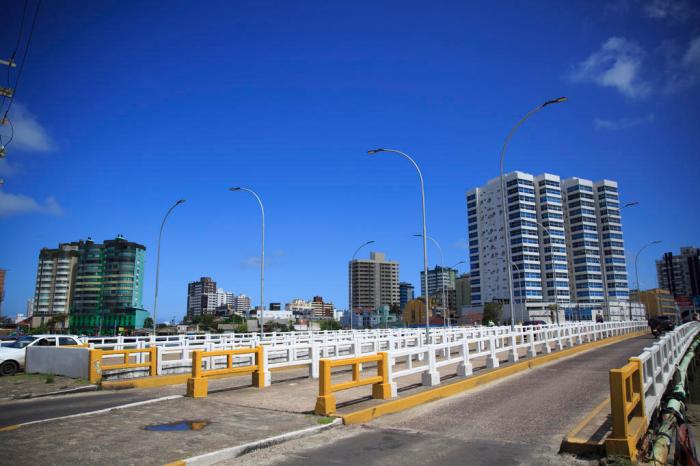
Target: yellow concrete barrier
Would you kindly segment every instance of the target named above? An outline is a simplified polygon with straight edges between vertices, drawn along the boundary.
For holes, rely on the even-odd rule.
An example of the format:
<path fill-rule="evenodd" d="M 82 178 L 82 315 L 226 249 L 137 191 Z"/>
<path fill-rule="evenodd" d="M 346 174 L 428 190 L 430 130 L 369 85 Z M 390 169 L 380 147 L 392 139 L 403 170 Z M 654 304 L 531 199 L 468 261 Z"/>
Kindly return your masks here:
<path fill-rule="evenodd" d="M 610 395 L 612 419 L 612 432 L 605 442 L 606 449 L 608 456 L 624 456 L 636 461 L 637 451 L 637 444 L 644 434 L 648 425 L 648 421 L 645 414 L 643 380 L 643 370 L 641 361 L 632 357 L 624 367 L 610 370 Z"/>
<path fill-rule="evenodd" d="M 254 348 L 245 348 L 229 350 L 206 351 L 196 350 L 192 352 L 192 375 L 187 381 L 187 396 L 195 398 L 202 398 L 207 396 L 208 392 L 208 378 L 213 376 L 234 375 L 244 373 L 248 373 L 252 374 L 252 384 L 258 388 L 263 388 L 265 385 L 265 379 L 263 346 L 259 346 Z M 227 364 L 225 368 L 204 370 L 202 367 L 202 360 L 206 357 L 215 357 L 218 356 L 227 356 Z M 233 357 L 236 355 L 243 355 L 245 354 L 255 354 L 254 364 L 243 366 L 233 367 Z"/>
<path fill-rule="evenodd" d="M 104 371 L 109 370 L 139 368 L 145 367 L 149 369 L 149 375 L 154 376 L 157 372 L 157 348 L 153 346 L 149 348 L 139 349 L 109 350 L 91 349 L 89 356 L 89 373 L 88 378 L 91 383 L 95 383 L 100 382 Z M 102 361 L 104 356 L 110 356 L 113 355 L 123 355 L 123 362 L 119 364 L 104 365 Z M 130 356 L 140 353 L 149 353 L 149 361 L 142 363 L 130 363 Z"/>
<path fill-rule="evenodd" d="M 352 358 L 334 360 L 330 359 L 321 359 L 319 375 L 319 394 L 317 398 L 315 409 L 316 414 L 326 416 L 336 412 L 336 398 L 334 392 L 345 390 L 367 385 L 372 385 L 372 398 L 379 399 L 391 399 L 391 393 L 389 375 L 389 361 L 387 352 L 382 352 L 378 354 Z M 352 366 L 352 380 L 332 385 L 332 367 Z M 361 379 L 361 363 L 377 362 L 377 376 Z"/>

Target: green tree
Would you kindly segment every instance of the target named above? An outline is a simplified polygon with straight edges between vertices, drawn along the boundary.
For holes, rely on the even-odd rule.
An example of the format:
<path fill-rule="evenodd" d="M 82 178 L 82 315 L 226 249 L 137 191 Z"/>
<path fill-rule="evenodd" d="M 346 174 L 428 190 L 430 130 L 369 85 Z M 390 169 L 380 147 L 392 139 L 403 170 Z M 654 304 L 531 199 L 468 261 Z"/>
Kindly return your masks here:
<path fill-rule="evenodd" d="M 500 322 L 502 310 L 502 303 L 491 302 L 485 304 L 482 319 L 482 323 L 487 324 L 485 323 L 492 322 L 496 324 Z"/>
<path fill-rule="evenodd" d="M 323 320 L 320 324 L 320 329 L 326 331 L 324 330 L 329 330 L 331 331 L 336 330 L 340 330 L 342 327 L 340 323 L 338 321 L 334 320 Z"/>
<path fill-rule="evenodd" d="M 146 317 L 143 324 L 143 328 L 148 329 L 154 328 L 153 327 L 153 319 L 150 317 Z"/>

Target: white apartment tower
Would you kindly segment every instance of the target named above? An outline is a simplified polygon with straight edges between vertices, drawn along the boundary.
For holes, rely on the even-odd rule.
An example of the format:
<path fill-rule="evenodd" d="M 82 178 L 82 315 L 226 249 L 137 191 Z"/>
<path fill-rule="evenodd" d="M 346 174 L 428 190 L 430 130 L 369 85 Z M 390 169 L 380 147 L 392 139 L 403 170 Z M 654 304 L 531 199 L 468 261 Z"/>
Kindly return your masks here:
<path fill-rule="evenodd" d="M 606 180 L 596 183 L 578 178 L 562 180 L 557 175 L 547 174 L 536 176 L 516 171 L 505 175 L 507 220 L 511 251 L 510 266 L 513 279 L 513 293 L 516 307 L 523 309 L 522 318 L 547 316 L 546 308 L 556 301 L 565 307 L 571 307 L 569 303 L 600 304 L 606 296 L 611 301 L 627 300 L 629 295 L 616 182 Z M 472 305 L 479 306 L 492 301 L 508 302 L 507 274 L 500 178 L 494 178 L 482 187 L 467 192 L 468 235 L 471 269 L 470 281 Z M 605 264 L 605 280 L 603 274 L 601 264 Z"/>
<path fill-rule="evenodd" d="M 51 317 L 62 314 L 68 314 L 71 305 L 72 291 L 78 257 L 78 243 L 61 243 L 57 249 L 43 248 L 40 252 L 36 278 L 35 293 L 32 302 L 33 308 L 29 314 L 32 318 L 32 328 L 41 325 Z"/>
<path fill-rule="evenodd" d="M 376 252 L 370 252 L 370 259 L 357 259 L 349 262 L 349 284 L 351 299 L 351 308 L 355 310 L 375 310 L 380 306 L 385 304 L 390 306 L 394 304 L 399 304 L 399 262 L 386 261 L 384 253 Z"/>

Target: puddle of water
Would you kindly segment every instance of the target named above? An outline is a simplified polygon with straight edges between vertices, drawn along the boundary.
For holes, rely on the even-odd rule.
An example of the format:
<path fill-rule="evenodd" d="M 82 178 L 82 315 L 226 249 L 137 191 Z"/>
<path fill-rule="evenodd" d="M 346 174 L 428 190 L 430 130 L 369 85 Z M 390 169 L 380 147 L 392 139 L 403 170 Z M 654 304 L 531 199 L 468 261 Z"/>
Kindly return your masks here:
<path fill-rule="evenodd" d="M 178 421 L 170 423 L 154 425 L 145 426 L 143 430 L 152 431 L 163 431 L 167 432 L 172 431 L 187 431 L 192 430 L 197 431 L 201 430 L 205 427 L 211 423 L 207 420 L 185 420 L 183 421 Z"/>

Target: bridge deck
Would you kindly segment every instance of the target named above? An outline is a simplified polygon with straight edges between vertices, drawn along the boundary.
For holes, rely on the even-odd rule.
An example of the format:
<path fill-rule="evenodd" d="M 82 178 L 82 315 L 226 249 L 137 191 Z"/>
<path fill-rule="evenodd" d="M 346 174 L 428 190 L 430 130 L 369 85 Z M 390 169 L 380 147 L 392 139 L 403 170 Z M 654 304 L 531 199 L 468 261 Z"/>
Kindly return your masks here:
<path fill-rule="evenodd" d="M 332 459 L 338 463 L 377 463 L 382 461 L 421 464 L 440 462 L 431 452 L 440 451 L 446 460 L 464 461 L 466 455 L 490 457 L 480 451 L 491 444 L 490 452 L 513 452 L 526 457 L 538 450 L 554 451 L 569 425 L 594 406 L 607 391 L 607 370 L 623 363 L 651 342 L 648 337 L 624 341 L 529 371 L 473 391 L 372 422 L 373 432 L 349 428 L 336 429 L 318 436 L 334 443 L 328 447 L 302 453 L 312 459 L 311 463 L 326 464 Z M 251 388 L 249 376 L 210 381 L 210 396 L 202 400 L 182 398 L 95 415 L 31 425 L 0 433 L 0 442 L 12 447 L 6 451 L 6 462 L 22 464 L 32 462 L 49 463 L 161 464 L 316 424 L 316 418 L 307 415 L 313 408 L 318 391 L 317 382 L 306 378 L 308 370 L 299 369 L 275 374 L 273 385 L 263 390 Z M 200 431 L 172 432 L 152 432 L 143 430 L 146 426 L 183 420 L 204 420 L 212 422 Z M 338 394 L 339 403 L 361 398 L 369 394 L 369 388 L 365 387 Z M 55 398 L 55 403 L 75 403 L 79 400 L 96 400 L 105 393 Z M 414 380 L 404 380 L 403 386 L 418 383 L 417 375 Z M 279 447 L 284 453 L 295 444 L 286 444 Z M 26 400 L 25 410 L 31 410 L 32 400 Z M 419 436 L 396 428 L 420 432 Z M 495 464 L 497 459 L 491 456 L 487 464 Z M 345 372 L 337 380 L 350 377 Z M 415 453 L 422 449 L 426 452 L 423 456 Z M 304 444 L 312 438 L 297 442 Z M 391 445 L 400 445 L 395 451 Z"/>

